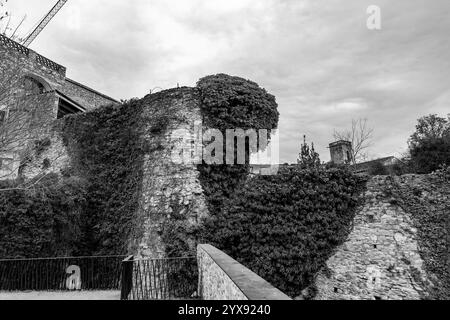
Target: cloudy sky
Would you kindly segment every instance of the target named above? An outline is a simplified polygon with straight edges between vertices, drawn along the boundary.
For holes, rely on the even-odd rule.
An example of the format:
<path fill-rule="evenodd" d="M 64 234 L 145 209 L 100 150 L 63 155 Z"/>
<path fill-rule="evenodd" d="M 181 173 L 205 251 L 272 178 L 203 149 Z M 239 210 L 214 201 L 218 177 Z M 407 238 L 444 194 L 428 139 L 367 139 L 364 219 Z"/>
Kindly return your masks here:
<path fill-rule="evenodd" d="M 367 118 L 374 131 L 374 144 L 370 151 L 371 157 L 398 155 L 405 151 L 407 138 L 414 130 L 416 119 L 426 114 L 437 113 L 443 116 L 450 112 L 450 2 L 446 0 L 240 0 L 70 0 L 31 46 L 35 50 L 68 68 L 68 77 L 86 84 L 118 99 L 144 96 L 152 89 L 158 87 L 165 89 L 180 85 L 193 86 L 200 77 L 221 72 L 241 76 L 255 81 L 277 97 L 280 112 L 281 162 L 295 162 L 303 133 L 315 143 L 323 161 L 329 161 L 328 145 L 331 141 L 334 129 L 342 130 L 349 127 L 352 119 Z M 53 5 L 57 0 L 9 0 L 9 9 L 17 19 L 26 14 L 27 18 L 22 30 L 25 34 Z M 382 30 L 368 30 L 366 9 L 372 4 L 381 7 Z"/>

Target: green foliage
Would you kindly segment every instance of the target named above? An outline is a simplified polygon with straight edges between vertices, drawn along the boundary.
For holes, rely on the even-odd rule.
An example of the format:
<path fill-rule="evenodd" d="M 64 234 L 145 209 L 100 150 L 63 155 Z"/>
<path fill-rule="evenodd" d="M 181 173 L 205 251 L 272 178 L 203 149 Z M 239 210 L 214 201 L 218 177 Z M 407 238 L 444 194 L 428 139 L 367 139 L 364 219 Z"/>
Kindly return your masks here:
<path fill-rule="evenodd" d="M 72 178 L 59 178 L 55 175 L 49 175 L 30 190 L 14 189 L 15 184 L 2 182 L 0 188 L 9 190 L 0 192 L 0 258 L 29 258 L 42 257 L 65 256 L 77 254 L 77 249 L 82 238 L 80 227 L 86 194 L 84 181 Z"/>
<path fill-rule="evenodd" d="M 223 131 L 227 129 L 265 129 L 270 130 L 277 127 L 279 116 L 277 109 L 277 104 L 273 95 L 268 94 L 266 90 L 261 88 L 254 82 L 237 77 L 221 74 L 203 77 L 197 84 L 201 94 L 202 112 L 206 117 L 207 126 Z"/>
<path fill-rule="evenodd" d="M 304 141 L 301 147 L 301 152 L 297 161 L 298 165 L 302 168 L 304 169 L 309 168 L 319 168 L 321 165 L 320 157 L 318 153 L 316 152 L 314 148 L 314 144 L 312 143 L 310 148 L 306 141 L 306 136 L 304 136 Z"/>
<path fill-rule="evenodd" d="M 225 204 L 235 193 L 239 186 L 245 183 L 250 167 L 237 165 L 232 166 L 228 165 L 206 165 L 205 164 L 197 166 L 200 173 L 199 177 L 208 206 L 209 212 L 214 215 L 220 214 Z"/>
<path fill-rule="evenodd" d="M 297 296 L 305 288 L 309 286 L 315 273 L 319 271 L 336 247 L 344 242 L 351 229 L 360 193 L 364 185 L 363 181 L 346 170 L 340 169 L 301 169 L 297 166 L 282 167 L 278 175 L 270 176 L 257 176 L 250 179 L 247 184 L 241 186 L 224 206 L 222 213 L 213 217 L 205 223 L 204 241 L 208 241 L 245 265 L 281 290 L 292 296 Z"/>
<path fill-rule="evenodd" d="M 424 141 L 419 145 L 410 148 L 410 157 L 411 165 L 413 172 L 420 174 L 427 174 L 439 169 L 440 166 L 445 165 L 450 165 L 450 137 L 448 138 L 442 138 L 434 140 L 428 140 Z"/>
<path fill-rule="evenodd" d="M 433 115 L 429 115 L 418 120 L 416 131 L 411 137 L 409 143 L 410 159 L 409 164 L 410 170 L 416 173 L 423 174 L 431 173 L 443 165 L 450 165 L 450 120 Z"/>
<path fill-rule="evenodd" d="M 86 254 L 126 254 L 127 242 L 133 229 L 135 214 L 138 204 L 142 175 L 142 162 L 144 153 L 144 144 L 141 139 L 140 131 L 142 127 L 142 106 L 139 100 L 130 100 L 122 105 L 108 106 L 80 115 L 71 116 L 64 118 L 63 136 L 71 157 L 73 168 L 66 173 L 84 177 L 88 180 L 87 192 L 87 205 L 83 213 L 85 244 L 83 250 Z"/>
<path fill-rule="evenodd" d="M 201 105 L 201 110 L 207 126 L 221 131 L 225 135 L 226 129 L 265 129 L 269 131 L 277 127 L 279 118 L 275 97 L 252 81 L 223 74 L 219 74 L 200 79 L 196 86 L 200 89 Z M 200 178 L 210 213 L 214 215 L 220 214 L 224 203 L 232 196 L 240 184 L 244 183 L 249 172 L 249 165 L 209 165 L 203 164 L 198 166 L 200 173 Z M 249 155 L 252 150 L 246 145 L 246 163 L 248 164 Z M 226 155 L 224 151 L 224 164 Z"/>

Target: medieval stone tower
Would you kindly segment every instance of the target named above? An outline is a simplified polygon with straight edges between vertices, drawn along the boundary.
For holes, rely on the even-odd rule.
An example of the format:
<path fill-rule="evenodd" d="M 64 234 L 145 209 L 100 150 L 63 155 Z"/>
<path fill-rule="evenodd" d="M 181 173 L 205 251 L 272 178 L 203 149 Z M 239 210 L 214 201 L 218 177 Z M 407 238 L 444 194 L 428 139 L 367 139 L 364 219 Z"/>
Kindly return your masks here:
<path fill-rule="evenodd" d="M 352 143 L 348 141 L 341 140 L 330 144 L 329 146 L 331 158 L 331 162 L 334 164 L 345 164 L 350 163 L 353 161 L 352 150 Z"/>

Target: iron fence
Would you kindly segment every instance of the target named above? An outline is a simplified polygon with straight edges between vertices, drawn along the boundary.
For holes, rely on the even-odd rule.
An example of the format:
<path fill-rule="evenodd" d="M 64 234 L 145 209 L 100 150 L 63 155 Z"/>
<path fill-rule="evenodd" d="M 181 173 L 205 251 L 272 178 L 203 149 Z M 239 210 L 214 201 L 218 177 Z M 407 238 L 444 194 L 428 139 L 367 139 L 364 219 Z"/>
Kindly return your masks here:
<path fill-rule="evenodd" d="M 121 296 L 121 300 L 161 300 L 196 299 L 197 294 L 198 276 L 197 261 L 195 257 L 164 259 L 144 259 L 134 260 L 132 256 L 123 261 L 122 291 Z"/>
<path fill-rule="evenodd" d="M 102 256 L 100 257 L 76 257 L 29 259 L 0 260 L 0 291 L 58 291 L 81 290 L 121 290 L 122 262 L 125 256 Z"/>

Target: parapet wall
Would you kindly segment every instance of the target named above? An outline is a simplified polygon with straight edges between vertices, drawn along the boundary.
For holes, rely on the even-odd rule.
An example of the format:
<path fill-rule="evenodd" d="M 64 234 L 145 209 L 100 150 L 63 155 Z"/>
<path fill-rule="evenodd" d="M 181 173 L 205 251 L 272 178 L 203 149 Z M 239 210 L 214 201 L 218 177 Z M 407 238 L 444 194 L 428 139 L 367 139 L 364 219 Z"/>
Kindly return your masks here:
<path fill-rule="evenodd" d="M 51 87 L 46 90 L 61 89 L 64 83 L 66 68 L 21 45 L 14 41 L 0 34 L 0 54 L 1 58 L 0 63 L 0 69 L 2 77 L 8 78 L 9 85 L 13 83 L 18 79 L 26 75 L 31 75 L 40 77 Z"/>
<path fill-rule="evenodd" d="M 213 246 L 209 245 L 199 245 L 197 251 L 197 255 L 199 271 L 199 293 L 203 300 L 291 300 L 289 297 L 253 272 Z"/>

